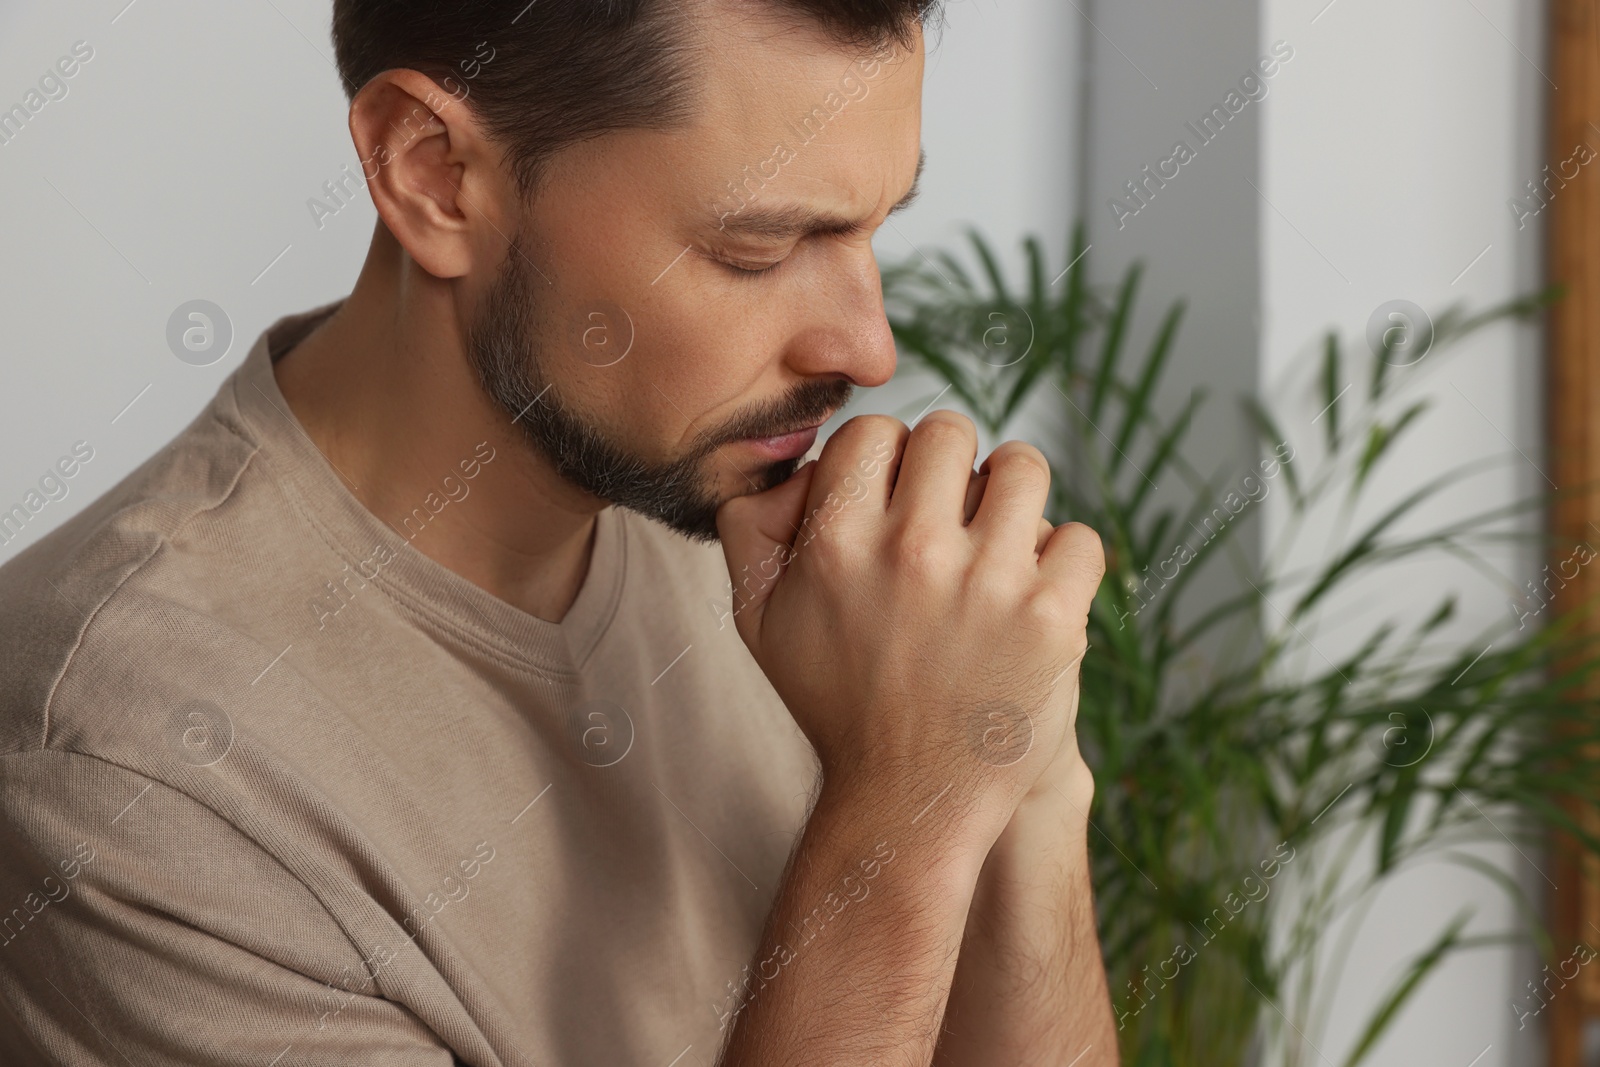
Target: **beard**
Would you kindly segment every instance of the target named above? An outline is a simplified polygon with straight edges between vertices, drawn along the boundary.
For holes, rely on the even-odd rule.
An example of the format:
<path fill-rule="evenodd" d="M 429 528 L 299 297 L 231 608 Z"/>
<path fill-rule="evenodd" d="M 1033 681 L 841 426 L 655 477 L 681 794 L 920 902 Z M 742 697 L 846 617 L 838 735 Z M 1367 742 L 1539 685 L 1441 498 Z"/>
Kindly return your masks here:
<path fill-rule="evenodd" d="M 751 438 L 774 436 L 814 423 L 846 404 L 853 387 L 846 378 L 808 379 L 774 403 L 759 406 L 718 428 L 699 431 L 684 455 L 666 461 L 654 460 L 632 450 L 612 432 L 565 400 L 540 367 L 546 342 L 561 356 L 560 347 L 570 344 L 565 331 L 542 314 L 534 286 L 549 284 L 542 276 L 534 277 L 519 230 L 469 331 L 467 348 L 483 389 L 521 430 L 528 445 L 566 481 L 589 494 L 659 522 L 697 542 L 717 542 L 715 515 L 727 497 L 719 496 L 714 471 L 715 451 L 724 444 Z M 770 463 L 747 481 L 754 493 L 782 484 L 800 467 L 800 457 Z"/>

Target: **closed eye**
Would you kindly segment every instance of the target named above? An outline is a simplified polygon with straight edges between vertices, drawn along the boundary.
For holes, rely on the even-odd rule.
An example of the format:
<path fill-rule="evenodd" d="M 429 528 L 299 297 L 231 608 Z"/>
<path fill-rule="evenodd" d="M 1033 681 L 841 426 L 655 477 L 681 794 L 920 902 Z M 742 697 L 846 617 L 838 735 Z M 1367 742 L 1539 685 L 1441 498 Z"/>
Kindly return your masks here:
<path fill-rule="evenodd" d="M 780 266 L 782 261 L 763 267 L 754 269 L 750 268 L 742 267 L 736 264 L 728 264 L 738 275 L 751 276 L 766 274 L 776 269 Z"/>
<path fill-rule="evenodd" d="M 734 275 L 744 278 L 751 278 L 762 275 L 768 274 L 777 269 L 785 260 L 779 260 L 761 267 L 754 268 L 743 266 L 731 260 L 718 256 L 710 256 L 729 269 Z"/>

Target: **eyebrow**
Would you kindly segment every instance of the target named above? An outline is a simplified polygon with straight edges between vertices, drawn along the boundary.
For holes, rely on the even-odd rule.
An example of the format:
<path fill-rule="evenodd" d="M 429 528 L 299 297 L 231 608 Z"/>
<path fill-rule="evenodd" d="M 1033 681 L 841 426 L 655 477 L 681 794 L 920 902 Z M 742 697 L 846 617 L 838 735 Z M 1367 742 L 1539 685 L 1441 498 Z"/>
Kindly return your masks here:
<path fill-rule="evenodd" d="M 863 232 L 867 228 L 862 221 L 798 206 L 757 206 L 731 213 L 720 222 L 719 230 L 744 236 L 779 240 L 811 235 L 848 236 Z M 919 149 L 919 156 L 911 187 L 885 214 L 892 215 L 910 206 L 920 193 L 920 179 L 926 159 L 925 149 Z"/>

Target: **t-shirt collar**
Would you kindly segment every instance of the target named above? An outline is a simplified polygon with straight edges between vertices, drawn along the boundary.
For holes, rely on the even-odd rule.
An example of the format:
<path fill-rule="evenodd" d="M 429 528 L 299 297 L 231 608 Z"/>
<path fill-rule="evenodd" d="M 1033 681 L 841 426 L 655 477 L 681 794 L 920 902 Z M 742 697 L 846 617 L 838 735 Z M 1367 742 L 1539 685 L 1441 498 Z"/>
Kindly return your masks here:
<path fill-rule="evenodd" d="M 367 574 L 422 621 L 522 665 L 548 673 L 572 674 L 581 669 L 608 627 L 620 600 L 627 556 L 627 529 L 622 510 L 612 505 L 598 512 L 591 562 L 577 597 L 559 624 L 541 619 L 507 603 L 416 549 L 405 536 L 371 513 L 354 495 L 295 418 L 272 373 L 272 363 L 341 306 L 342 300 L 281 318 L 261 334 L 234 375 L 232 397 L 240 421 L 260 447 L 267 466 L 307 523 L 349 563 Z M 375 552 L 388 559 L 379 567 L 372 562 Z"/>

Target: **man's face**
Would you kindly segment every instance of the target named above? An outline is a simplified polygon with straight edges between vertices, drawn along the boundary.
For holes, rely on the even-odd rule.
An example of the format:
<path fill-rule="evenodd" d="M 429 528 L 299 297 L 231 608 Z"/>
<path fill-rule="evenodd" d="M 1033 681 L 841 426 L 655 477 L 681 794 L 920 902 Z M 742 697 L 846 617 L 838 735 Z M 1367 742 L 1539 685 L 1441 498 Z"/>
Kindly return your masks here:
<path fill-rule="evenodd" d="M 818 425 L 845 404 L 854 385 L 876 386 L 890 379 L 896 356 L 883 308 L 870 234 L 913 185 L 919 154 L 922 47 L 887 46 L 875 58 L 843 49 L 821 33 L 753 16 L 741 1 L 705 21 L 706 47 L 697 53 L 703 97 L 693 126 L 672 132 L 618 131 L 570 148 L 555 156 L 499 273 L 480 300 L 468 345 L 486 387 L 563 477 L 596 496 L 655 518 L 693 538 L 715 539 L 715 511 L 724 500 L 775 486 L 795 472 L 806 438 L 763 445 L 754 441 Z M 858 225 L 854 232 L 819 231 L 807 216 Z M 774 224 L 798 216 L 794 228 Z"/>

